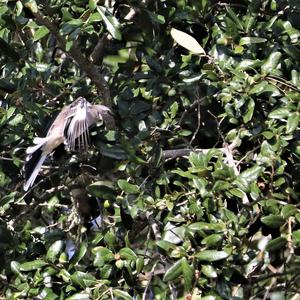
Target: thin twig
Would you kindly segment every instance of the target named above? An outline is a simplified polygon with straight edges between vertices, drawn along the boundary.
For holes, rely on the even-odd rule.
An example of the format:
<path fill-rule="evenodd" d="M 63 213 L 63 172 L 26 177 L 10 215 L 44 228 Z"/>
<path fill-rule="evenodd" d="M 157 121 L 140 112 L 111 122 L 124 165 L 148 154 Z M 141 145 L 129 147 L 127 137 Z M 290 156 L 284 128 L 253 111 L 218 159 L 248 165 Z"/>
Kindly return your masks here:
<path fill-rule="evenodd" d="M 197 149 L 183 148 L 183 149 L 165 150 L 163 152 L 163 158 L 167 160 L 169 159 L 173 159 L 178 157 L 182 157 L 190 155 L 191 152 L 207 154 L 210 149 Z M 218 150 L 224 153 L 225 153 L 225 149 L 223 148 L 216 148 L 216 150 Z"/>
<path fill-rule="evenodd" d="M 15 158 L 11 158 L 0 156 L 0 160 L 13 161 L 23 162 L 24 164 L 24 160 L 22 160 L 17 158 L 13 159 Z"/>
<path fill-rule="evenodd" d="M 154 274 L 155 269 L 158 263 L 157 261 L 153 266 L 150 272 L 150 275 L 148 279 L 147 284 L 143 293 L 142 300 L 146 300 L 147 298 L 147 292 L 149 288 L 152 278 Z"/>
<path fill-rule="evenodd" d="M 194 101 L 183 113 L 178 123 L 179 123 L 179 125 L 181 124 L 185 117 L 188 112 L 199 105 L 199 102 L 201 105 L 201 102 L 208 96 L 205 96 L 201 98 Z"/>
<path fill-rule="evenodd" d="M 286 86 L 287 87 L 288 87 L 293 90 L 296 91 L 298 90 L 297 86 L 296 86 L 293 84 L 284 79 L 274 75 L 269 75 L 265 77 L 268 81 L 268 79 L 271 80 L 278 82 L 276 83 L 281 83 L 281 84 Z"/>
<path fill-rule="evenodd" d="M 225 144 L 225 150 L 226 148 L 225 154 L 227 158 L 228 165 L 233 168 L 234 172 L 236 176 L 239 176 L 240 172 L 239 167 L 238 169 L 237 164 L 235 161 L 233 157 L 233 152 L 236 146 L 237 146 L 236 143 L 233 142 L 232 144 L 228 145 Z M 243 204 L 249 204 L 250 202 L 246 194 L 247 193 L 243 193 L 243 195 L 242 200 Z"/>
<path fill-rule="evenodd" d="M 236 165 L 237 165 L 237 167 L 251 154 L 255 152 L 256 150 L 260 149 L 260 146 L 256 146 L 256 147 L 252 149 L 248 152 L 238 161 Z"/>
<path fill-rule="evenodd" d="M 200 129 L 201 125 L 201 106 L 199 101 L 198 100 L 197 116 L 197 127 L 193 134 L 193 135 L 189 143 L 191 146 L 193 142 Z"/>

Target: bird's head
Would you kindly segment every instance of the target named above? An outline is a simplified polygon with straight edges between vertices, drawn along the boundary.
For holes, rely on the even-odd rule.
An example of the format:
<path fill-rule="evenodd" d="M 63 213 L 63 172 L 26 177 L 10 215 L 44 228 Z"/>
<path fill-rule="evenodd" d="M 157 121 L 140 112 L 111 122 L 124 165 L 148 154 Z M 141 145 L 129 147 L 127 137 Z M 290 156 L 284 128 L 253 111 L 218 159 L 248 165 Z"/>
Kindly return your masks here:
<path fill-rule="evenodd" d="M 86 106 L 90 103 L 83 97 L 78 97 L 71 105 L 72 108 L 78 107 L 79 108 L 83 108 L 88 107 Z"/>
<path fill-rule="evenodd" d="M 95 109 L 96 109 L 97 113 L 99 119 L 102 119 L 105 124 L 108 130 L 109 129 L 115 129 L 115 122 L 114 115 L 111 109 L 108 107 L 104 105 L 100 105 L 100 104 L 98 105 L 94 105 Z"/>

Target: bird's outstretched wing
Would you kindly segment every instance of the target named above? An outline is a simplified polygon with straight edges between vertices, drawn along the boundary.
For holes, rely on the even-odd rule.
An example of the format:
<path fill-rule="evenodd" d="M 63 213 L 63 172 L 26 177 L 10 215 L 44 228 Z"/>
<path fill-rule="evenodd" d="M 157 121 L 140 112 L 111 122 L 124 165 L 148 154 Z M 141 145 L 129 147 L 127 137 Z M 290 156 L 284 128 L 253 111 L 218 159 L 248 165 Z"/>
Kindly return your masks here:
<path fill-rule="evenodd" d="M 60 144 L 64 143 L 68 144 L 64 134 L 66 125 L 70 119 L 71 121 L 70 126 L 71 124 L 72 130 L 69 132 L 74 132 L 75 136 L 81 136 L 83 132 L 85 132 L 87 127 L 88 126 L 84 125 L 86 107 L 87 103 L 86 99 L 80 97 L 73 102 L 69 105 L 64 107 L 58 115 L 50 127 L 45 138 L 36 137 L 33 141 L 34 145 L 27 148 L 26 152 L 27 156 L 24 168 L 25 170 L 25 177 L 24 190 L 27 191 L 33 184 L 40 170 L 42 165 L 49 154 L 53 152 Z M 74 134 L 70 138 L 70 143 L 74 140 Z M 78 128 L 82 128 L 81 133 Z"/>
<path fill-rule="evenodd" d="M 68 115 L 65 121 L 64 133 L 65 139 L 65 143 L 71 151 L 76 151 L 74 150 L 84 151 L 88 148 L 89 144 L 89 133 L 88 110 L 88 106 L 92 105 L 83 98 L 81 98 L 85 100 L 78 104 L 73 112 Z"/>
<path fill-rule="evenodd" d="M 57 147 L 63 143 L 71 150 L 87 151 L 89 144 L 89 128 L 100 120 L 104 121 L 107 127 L 114 127 L 114 119 L 109 108 L 102 105 L 92 105 L 84 97 L 79 97 L 74 102 L 67 106 L 65 106 L 55 119 L 47 133 L 46 137 L 42 138 L 36 137 L 33 142 L 36 144 L 28 148 L 26 152 L 27 156 L 25 166 L 25 178 L 24 189 L 25 191 L 32 186 L 39 172 L 39 171 L 47 156 L 54 151 Z"/>

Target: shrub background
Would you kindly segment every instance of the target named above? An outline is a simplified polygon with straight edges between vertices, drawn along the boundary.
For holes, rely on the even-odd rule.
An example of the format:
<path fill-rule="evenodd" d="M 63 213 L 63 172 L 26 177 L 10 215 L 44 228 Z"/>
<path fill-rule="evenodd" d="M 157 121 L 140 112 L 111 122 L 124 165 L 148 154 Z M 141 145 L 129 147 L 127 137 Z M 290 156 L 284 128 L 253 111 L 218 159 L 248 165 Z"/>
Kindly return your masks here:
<path fill-rule="evenodd" d="M 0 152 L 0 295 L 5 299 L 300 299 L 300 278 L 299 142 L 300 10 L 299 1 L 262 0 L 244 1 L 150 1 L 34 1 L 2 1 L 0 5 Z M 22 168 L 26 150 L 35 135 L 42 136 L 52 117 L 65 105 L 78 96 L 85 96 L 90 102 L 111 105 L 118 123 L 116 132 L 93 128 L 91 149 L 88 154 L 60 153 L 54 163 L 49 161 L 34 189 L 25 194 L 22 189 Z M 171 27 L 183 31 L 194 37 L 205 50 L 206 55 L 195 55 L 175 43 L 170 34 Z M 100 215 L 96 222 L 91 230 L 91 220 Z"/>

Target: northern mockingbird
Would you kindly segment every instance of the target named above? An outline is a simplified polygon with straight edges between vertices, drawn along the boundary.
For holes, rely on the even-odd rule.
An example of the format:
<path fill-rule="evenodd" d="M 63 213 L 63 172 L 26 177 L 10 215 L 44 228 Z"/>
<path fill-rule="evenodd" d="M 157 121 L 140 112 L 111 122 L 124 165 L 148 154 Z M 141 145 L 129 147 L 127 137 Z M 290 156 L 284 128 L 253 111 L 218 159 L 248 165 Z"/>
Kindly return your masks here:
<path fill-rule="evenodd" d="M 26 153 L 27 155 L 25 165 L 25 177 L 24 190 L 27 191 L 33 184 L 47 156 L 53 152 L 60 144 L 64 143 L 72 151 L 77 150 L 82 151 L 87 150 L 89 143 L 89 128 L 100 120 L 103 121 L 108 129 L 113 129 L 115 125 L 113 117 L 109 108 L 103 105 L 93 105 L 84 98 L 79 96 L 74 102 L 67 106 L 65 106 L 55 119 L 47 133 L 46 137 L 43 138 L 39 137 L 34 138 L 33 143 L 36 145 L 27 148 Z"/>

